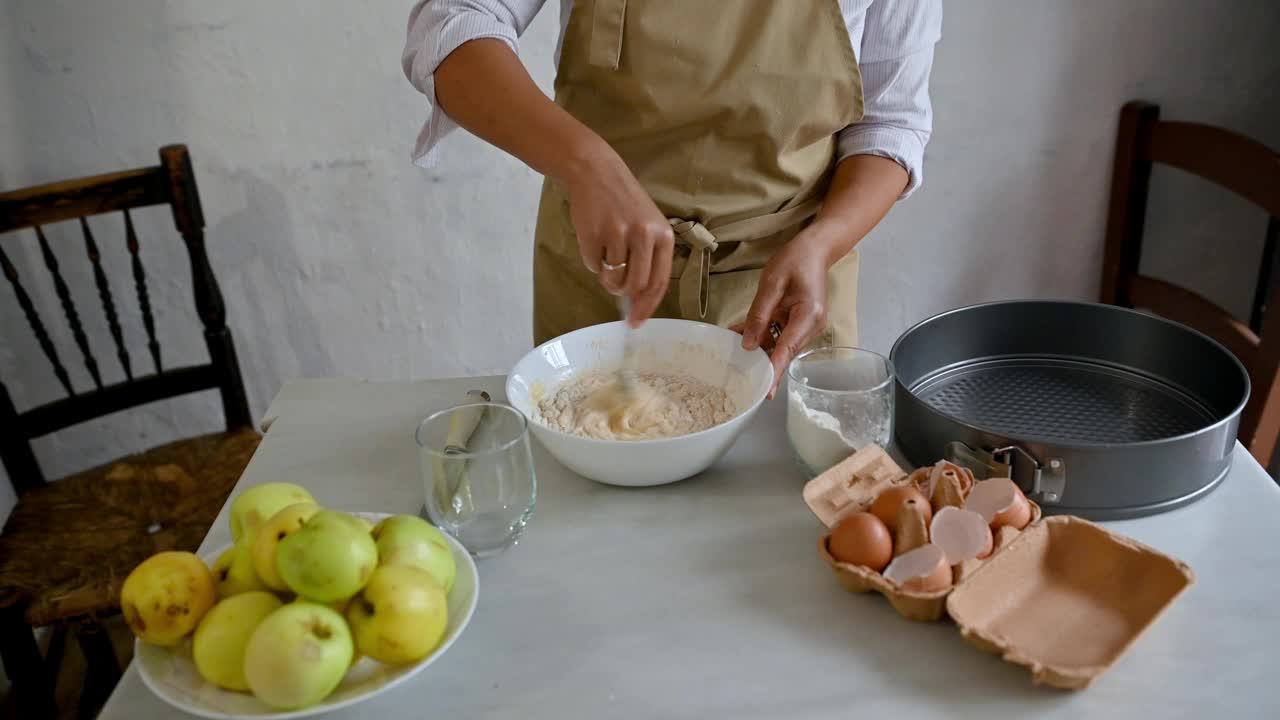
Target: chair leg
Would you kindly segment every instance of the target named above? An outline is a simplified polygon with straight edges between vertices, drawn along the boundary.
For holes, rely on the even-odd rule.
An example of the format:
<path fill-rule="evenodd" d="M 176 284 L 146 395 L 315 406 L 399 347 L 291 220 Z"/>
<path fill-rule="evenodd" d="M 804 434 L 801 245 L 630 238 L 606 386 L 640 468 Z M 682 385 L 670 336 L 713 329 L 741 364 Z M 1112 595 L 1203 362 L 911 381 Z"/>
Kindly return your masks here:
<path fill-rule="evenodd" d="M 48 676 L 53 679 L 54 688 L 56 697 L 57 680 L 59 677 L 67 643 L 66 627 L 62 625 L 56 625 L 51 628 L 46 649 L 44 653 L 44 662 Z"/>
<path fill-rule="evenodd" d="M 100 625 L 94 624 L 79 628 L 75 633 L 85 658 L 87 665 L 85 683 L 80 695 L 77 716 L 83 720 L 90 720 L 96 716 L 114 689 L 121 676 L 121 669 L 109 636 L 105 628 Z"/>
<path fill-rule="evenodd" d="M 41 656 L 34 634 L 25 619 L 25 609 L 21 604 L 0 608 L 0 660 L 11 683 L 13 700 L 19 717 L 25 719 L 56 718 L 53 681 Z"/>
<path fill-rule="evenodd" d="M 1273 303 L 1272 295 L 1276 292 L 1277 280 L 1280 280 L 1280 253 L 1277 253 L 1277 245 L 1280 245 L 1280 219 L 1274 216 L 1269 219 L 1264 245 L 1250 318 L 1250 329 L 1261 335 L 1265 313 Z"/>

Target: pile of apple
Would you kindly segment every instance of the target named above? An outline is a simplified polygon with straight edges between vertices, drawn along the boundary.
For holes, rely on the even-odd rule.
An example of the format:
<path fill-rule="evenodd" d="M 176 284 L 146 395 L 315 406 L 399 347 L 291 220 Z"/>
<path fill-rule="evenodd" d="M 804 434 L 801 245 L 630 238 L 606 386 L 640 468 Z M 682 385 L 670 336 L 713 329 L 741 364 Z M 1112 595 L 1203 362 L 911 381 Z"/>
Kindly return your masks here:
<path fill-rule="evenodd" d="M 313 706 L 331 694 L 357 659 L 363 656 L 391 666 L 414 663 L 429 655 L 440 643 L 448 623 L 447 600 L 457 570 L 449 544 L 435 527 L 414 515 L 395 515 L 374 525 L 357 516 L 321 507 L 305 488 L 286 483 L 271 483 L 247 489 L 232 502 L 229 527 L 234 544 L 209 568 L 192 552 L 160 552 L 137 565 L 122 587 L 121 606 L 126 623 L 143 643 L 176 648 L 190 637 L 192 658 L 200 675 L 210 683 L 232 691 L 249 692 L 273 708 L 284 710 Z"/>

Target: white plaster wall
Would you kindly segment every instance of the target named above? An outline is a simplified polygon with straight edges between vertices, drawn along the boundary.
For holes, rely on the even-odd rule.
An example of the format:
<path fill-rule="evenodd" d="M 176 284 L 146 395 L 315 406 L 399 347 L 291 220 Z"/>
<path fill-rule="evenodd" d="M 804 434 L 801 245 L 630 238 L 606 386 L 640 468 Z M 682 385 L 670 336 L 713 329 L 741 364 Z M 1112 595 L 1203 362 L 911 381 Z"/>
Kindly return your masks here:
<path fill-rule="evenodd" d="M 409 2 L 126 0 L 7 0 L 0 11 L 0 189 L 154 162 L 157 145 L 179 141 L 190 145 L 205 208 L 210 256 L 222 283 L 254 413 L 260 413 L 285 379 L 303 376 L 427 377 L 502 372 L 530 343 L 530 248 L 538 179 L 529 169 L 468 137 L 456 136 L 443 166 L 430 172 L 413 167 L 407 156 L 427 104 L 402 77 L 398 63 Z M 928 153 L 925 186 L 864 242 L 860 312 L 864 344 L 884 351 L 906 326 L 936 311 L 975 301 L 1030 296 L 1093 298 L 1096 289 L 1116 113 L 1124 101 L 1138 96 L 1164 104 L 1166 116 L 1224 124 L 1280 146 L 1279 4 L 1269 0 L 969 0 L 948 3 L 933 81 L 937 128 Z M 1158 271 L 1190 282 L 1236 309 L 1245 309 L 1265 219 L 1175 176 L 1157 176 L 1154 221 L 1149 245 Z M 211 395 L 112 418 L 40 441 L 39 458 L 54 476 L 184 433 L 214 429 L 220 416 Z M 182 253 L 164 211 L 137 218 L 168 362 L 203 359 Z M 0 288 L 0 373 L 21 408 L 53 399 L 60 393 L 6 286 Z M 121 378 L 73 225 L 50 229 L 107 378 Z M 3 238 L 55 330 L 55 341 L 79 388 L 89 383 L 29 235 Z M 137 363 L 146 366 L 118 216 L 94 221 Z M 545 89 L 550 85 L 556 26 L 553 4 L 526 34 L 522 54 Z M 11 506 L 7 482 L 0 491 L 0 512 Z"/>

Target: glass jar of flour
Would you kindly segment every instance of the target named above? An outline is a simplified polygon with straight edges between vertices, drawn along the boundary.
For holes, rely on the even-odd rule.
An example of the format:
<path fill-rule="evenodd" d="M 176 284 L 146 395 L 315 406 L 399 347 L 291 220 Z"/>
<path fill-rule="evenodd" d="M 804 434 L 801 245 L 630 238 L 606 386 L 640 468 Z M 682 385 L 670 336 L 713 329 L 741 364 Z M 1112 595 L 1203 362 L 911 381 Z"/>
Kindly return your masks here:
<path fill-rule="evenodd" d="M 844 347 L 825 347 L 809 351 L 794 359 L 788 369 L 788 404 L 787 427 L 790 442 L 798 461 L 811 477 L 831 467 L 867 445 L 889 446 L 892 435 L 894 368 L 887 358 L 869 350 Z"/>

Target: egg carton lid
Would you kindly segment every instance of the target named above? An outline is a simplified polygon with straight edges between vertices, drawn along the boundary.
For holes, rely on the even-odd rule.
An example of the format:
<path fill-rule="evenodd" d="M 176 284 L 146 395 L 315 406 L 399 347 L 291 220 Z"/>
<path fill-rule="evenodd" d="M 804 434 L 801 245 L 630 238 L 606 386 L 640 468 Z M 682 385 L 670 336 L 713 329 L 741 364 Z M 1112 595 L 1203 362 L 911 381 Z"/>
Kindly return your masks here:
<path fill-rule="evenodd" d="M 1195 580 L 1188 565 L 1145 545 L 1076 516 L 1052 516 L 1027 527 L 1018 537 L 959 585 L 947 596 L 946 609 L 968 643 L 1030 669 L 1034 683 L 1069 689 L 1084 689 L 1111 667 Z"/>
<path fill-rule="evenodd" d="M 867 509 L 879 494 L 893 486 L 907 484 L 909 476 L 884 450 L 875 445 L 869 445 L 809 481 L 803 489 L 803 499 L 822 523 L 829 528 L 834 527 L 845 514 Z"/>

